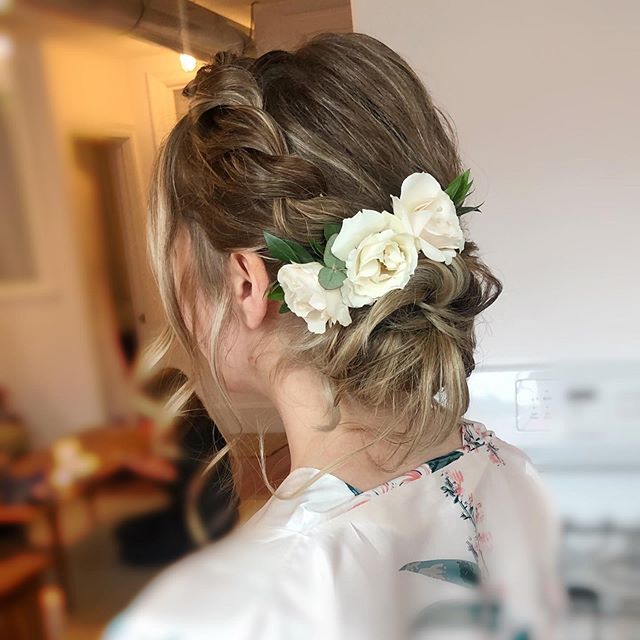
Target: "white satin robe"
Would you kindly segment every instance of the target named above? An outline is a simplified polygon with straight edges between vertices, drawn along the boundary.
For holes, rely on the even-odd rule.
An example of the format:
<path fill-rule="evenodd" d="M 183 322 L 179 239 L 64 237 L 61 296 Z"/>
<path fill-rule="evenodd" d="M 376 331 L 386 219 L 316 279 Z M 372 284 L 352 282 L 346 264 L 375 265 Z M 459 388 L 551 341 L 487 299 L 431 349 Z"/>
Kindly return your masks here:
<path fill-rule="evenodd" d="M 162 572 L 108 627 L 102 640 L 390 640 L 447 639 L 551 640 L 557 637 L 565 596 L 556 572 L 557 527 L 540 479 L 526 455 L 474 421 L 461 423 L 461 446 L 457 451 L 427 463 L 375 489 L 361 493 L 333 475 L 325 475 L 295 499 L 272 498 L 248 522 L 225 539 L 190 555 Z M 286 493 L 317 473 L 317 469 L 299 468 L 289 475 L 278 491 Z"/>

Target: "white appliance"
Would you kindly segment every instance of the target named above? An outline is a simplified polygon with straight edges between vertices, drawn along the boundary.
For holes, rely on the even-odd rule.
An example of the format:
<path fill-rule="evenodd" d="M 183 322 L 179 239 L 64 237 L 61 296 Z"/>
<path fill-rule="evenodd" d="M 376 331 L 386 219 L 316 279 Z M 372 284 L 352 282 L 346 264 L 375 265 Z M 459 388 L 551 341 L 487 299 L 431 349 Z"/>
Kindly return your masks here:
<path fill-rule="evenodd" d="M 638 640 L 640 636 L 640 470 L 640 361 L 585 362 L 536 366 L 479 368 L 470 378 L 471 406 L 466 416 L 484 423 L 499 436 L 524 450 L 542 474 L 554 500 L 564 531 L 561 567 L 572 600 L 572 614 L 566 636 L 568 640 Z"/>

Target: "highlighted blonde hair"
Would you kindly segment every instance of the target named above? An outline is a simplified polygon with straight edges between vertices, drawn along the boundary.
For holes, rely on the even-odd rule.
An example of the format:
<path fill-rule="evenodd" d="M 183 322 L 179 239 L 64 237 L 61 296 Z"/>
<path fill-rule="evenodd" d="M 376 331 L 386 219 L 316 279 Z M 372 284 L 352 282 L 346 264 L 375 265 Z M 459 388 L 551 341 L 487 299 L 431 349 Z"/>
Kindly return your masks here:
<path fill-rule="evenodd" d="M 255 59 L 219 52 L 183 90 L 190 107 L 164 141 L 155 163 L 150 198 L 149 245 L 153 266 L 170 327 L 157 344 L 154 358 L 158 360 L 176 337 L 195 362 L 200 358 L 195 326 L 188 326 L 180 306 L 194 303 L 196 291 L 212 301 L 209 323 L 212 351 L 205 365 L 210 371 L 219 396 L 240 430 L 242 424 L 223 385 L 215 339 L 231 325 L 231 298 L 224 272 L 229 253 L 242 249 L 259 252 L 273 281 L 281 264 L 267 254 L 262 231 L 307 244 L 310 239 L 322 240 L 324 224 L 344 220 L 364 207 L 380 211 L 389 207 L 390 194 L 399 193 L 402 180 L 413 172 L 427 171 L 445 186 L 463 171 L 454 128 L 407 63 L 395 52 L 367 34 L 326 34 L 318 35 L 293 52 L 271 51 Z M 501 283 L 478 257 L 476 245 L 467 239 L 464 250 L 449 266 L 421 257 L 414 275 L 403 289 L 391 291 L 371 305 L 351 310 L 353 321 L 347 328 L 336 324 L 320 335 L 309 332 L 304 321 L 290 313 L 281 316 L 276 330 L 286 333 L 289 348 L 278 368 L 300 365 L 317 370 L 327 385 L 329 428 L 338 423 L 340 399 L 347 398 L 374 411 L 390 412 L 396 418 L 371 436 L 411 450 L 443 442 L 456 428 L 469 403 L 467 378 L 474 368 L 474 320 L 501 292 Z M 177 238 L 182 231 L 189 236 L 191 252 L 188 268 L 177 288 L 173 269 Z"/>

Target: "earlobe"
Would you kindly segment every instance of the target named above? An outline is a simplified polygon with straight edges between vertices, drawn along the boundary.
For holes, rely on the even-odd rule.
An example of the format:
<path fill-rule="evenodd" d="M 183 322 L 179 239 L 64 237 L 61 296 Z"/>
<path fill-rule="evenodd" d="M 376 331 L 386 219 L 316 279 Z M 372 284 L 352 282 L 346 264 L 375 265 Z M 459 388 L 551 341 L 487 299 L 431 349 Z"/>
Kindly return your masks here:
<path fill-rule="evenodd" d="M 229 262 L 232 294 L 234 299 L 234 305 L 238 311 L 242 320 L 248 329 L 257 329 L 262 323 L 268 311 L 268 300 L 266 295 L 269 284 L 269 277 L 263 260 L 257 253 L 248 251 L 231 253 Z"/>

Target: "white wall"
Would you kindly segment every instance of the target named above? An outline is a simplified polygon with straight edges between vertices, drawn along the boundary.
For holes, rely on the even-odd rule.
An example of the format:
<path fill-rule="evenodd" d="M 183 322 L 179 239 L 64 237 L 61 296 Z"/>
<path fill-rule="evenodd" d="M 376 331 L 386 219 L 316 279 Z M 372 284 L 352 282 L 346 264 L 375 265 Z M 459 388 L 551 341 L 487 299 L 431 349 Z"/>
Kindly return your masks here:
<path fill-rule="evenodd" d="M 103 410 L 95 365 L 92 359 L 91 332 L 88 325 L 74 239 L 64 169 L 61 162 L 62 132 L 56 128 L 55 116 L 49 104 L 46 85 L 52 78 L 47 75 L 46 61 L 40 43 L 30 38 L 15 37 L 22 114 L 29 138 L 23 148 L 30 168 L 28 190 L 33 206 L 33 235 L 42 237 L 42 269 L 45 273 L 46 283 L 42 289 L 0 298 L 0 384 L 7 387 L 11 404 L 24 418 L 36 443 L 45 442 L 60 434 L 100 420 Z"/>
<path fill-rule="evenodd" d="M 72 143 L 75 136 L 95 138 L 123 137 L 131 140 L 131 187 L 141 206 L 131 208 L 126 234 L 131 262 L 132 292 L 137 315 L 144 315 L 147 322 L 138 325 L 141 342 L 146 345 L 160 330 L 165 320 L 147 262 L 145 236 L 145 203 L 152 164 L 158 144 L 175 121 L 174 89 L 181 89 L 193 74 L 182 71 L 177 53 L 154 45 L 129 42 L 124 36 L 104 36 L 94 44 L 88 36 L 80 32 L 72 37 L 15 35 L 19 56 L 20 105 L 27 135 L 22 149 L 28 156 L 30 182 L 26 190 L 33 201 L 34 232 L 42 241 L 42 271 L 47 279 L 43 286 L 10 297 L 0 287 L 0 385 L 8 389 L 11 406 L 22 416 L 36 445 L 45 445 L 59 437 L 104 422 L 117 407 L 107 401 L 102 375 L 105 365 L 104 331 L 97 334 L 97 327 L 106 324 L 105 314 L 95 309 L 95 289 L 101 284 L 90 273 L 96 271 L 95 230 L 89 220 L 95 197 L 90 176 L 84 175 L 75 162 Z M 261 404 L 256 410 L 254 398 L 242 399 L 242 409 L 250 422 L 254 413 L 265 414 Z M 180 353 L 172 352 L 166 364 L 188 368 Z"/>
<path fill-rule="evenodd" d="M 482 214 L 476 214 L 469 228 L 487 260 L 506 284 L 503 296 L 486 315 L 490 327 L 481 327 L 480 362 L 497 365 L 552 361 L 562 358 L 640 358 L 640 253 L 637 242 L 640 236 L 640 87 L 638 70 L 640 66 L 640 4 L 629 0 L 576 0 L 525 2 L 518 0 L 454 3 L 441 0 L 352 0 L 354 30 L 375 36 L 402 54 L 421 76 L 437 102 L 452 116 L 459 133 L 463 159 L 475 177 L 477 190 L 473 202 L 486 201 Z"/>

